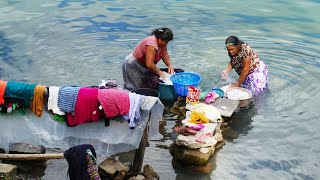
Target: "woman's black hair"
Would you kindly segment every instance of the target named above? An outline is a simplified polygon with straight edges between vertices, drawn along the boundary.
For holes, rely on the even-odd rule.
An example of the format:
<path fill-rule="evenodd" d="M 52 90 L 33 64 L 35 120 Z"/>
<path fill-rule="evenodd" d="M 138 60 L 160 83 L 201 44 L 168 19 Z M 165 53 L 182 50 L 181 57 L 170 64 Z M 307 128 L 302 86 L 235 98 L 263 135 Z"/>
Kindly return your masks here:
<path fill-rule="evenodd" d="M 168 42 L 172 40 L 173 40 L 173 32 L 168 28 L 160 28 L 156 29 L 150 34 L 153 35 L 157 38 Z"/>
<path fill-rule="evenodd" d="M 226 39 L 225 44 L 226 46 L 233 45 L 237 46 L 238 45 L 243 44 L 243 42 L 239 40 L 239 38 L 235 36 L 230 36 Z"/>

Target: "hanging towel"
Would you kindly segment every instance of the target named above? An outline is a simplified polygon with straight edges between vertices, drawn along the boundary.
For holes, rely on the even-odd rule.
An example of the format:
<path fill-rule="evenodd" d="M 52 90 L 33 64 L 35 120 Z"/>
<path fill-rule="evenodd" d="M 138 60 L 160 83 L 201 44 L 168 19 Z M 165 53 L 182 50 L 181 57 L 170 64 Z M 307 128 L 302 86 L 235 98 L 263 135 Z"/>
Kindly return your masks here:
<path fill-rule="evenodd" d="M 31 107 L 32 112 L 33 112 L 39 117 L 41 117 L 43 110 L 44 93 L 44 91 L 46 87 L 46 86 L 41 85 L 37 85 L 34 90 L 34 96 L 32 100 Z"/>
<path fill-rule="evenodd" d="M 7 82 L 5 81 L 0 80 L 0 105 L 4 104 L 4 96 Z"/>
<path fill-rule="evenodd" d="M 24 99 L 24 102 L 26 107 L 30 106 L 31 100 L 33 97 L 36 84 L 28 84 L 21 82 L 8 81 L 6 87 L 4 96 L 7 97 L 19 98 Z"/>
<path fill-rule="evenodd" d="M 61 111 L 59 107 L 58 106 L 58 94 L 60 87 L 55 86 L 51 86 L 50 88 L 49 86 L 49 94 L 47 106 L 48 106 L 48 110 L 52 110 L 53 113 L 61 116 L 66 114 L 64 113 L 66 112 Z"/>
<path fill-rule="evenodd" d="M 106 118 L 110 118 L 114 117 L 118 115 L 122 115 L 129 114 L 130 104 L 129 96 L 129 92 L 127 91 L 122 90 L 118 89 L 99 89 L 98 92 L 98 99 L 105 113 Z"/>
<path fill-rule="evenodd" d="M 68 126 L 74 126 L 87 122 L 95 122 L 99 120 L 98 107 L 98 89 L 96 88 L 80 88 L 78 95 L 77 100 L 75 107 L 75 114 L 74 116 L 69 113 L 67 115 L 67 122 Z"/>
<path fill-rule="evenodd" d="M 70 87 L 64 86 L 59 89 L 58 96 L 58 107 L 59 107 L 61 111 L 70 113 L 74 115 L 74 111 L 77 99 L 78 94 L 80 89 L 80 87 Z"/>

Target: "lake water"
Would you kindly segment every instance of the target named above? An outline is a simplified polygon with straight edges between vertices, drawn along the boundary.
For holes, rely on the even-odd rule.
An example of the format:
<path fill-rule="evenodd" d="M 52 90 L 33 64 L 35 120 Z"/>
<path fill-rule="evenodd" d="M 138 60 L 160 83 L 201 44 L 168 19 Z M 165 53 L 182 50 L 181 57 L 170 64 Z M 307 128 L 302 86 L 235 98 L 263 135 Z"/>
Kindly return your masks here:
<path fill-rule="evenodd" d="M 174 41 L 169 43 L 169 51 L 174 67 L 198 73 L 202 76 L 201 88 L 207 88 L 220 83 L 220 73 L 227 65 L 228 59 L 223 40 L 230 35 L 235 35 L 252 46 L 269 69 L 269 90 L 259 97 L 254 106 L 237 114 L 230 125 L 236 137 L 229 139 L 213 160 L 215 165 L 214 170 L 208 175 L 198 175 L 187 170 L 174 168 L 168 148 L 172 142 L 171 137 L 172 128 L 176 122 L 168 120 L 161 130 L 165 136 L 164 141 L 152 142 L 146 150 L 145 163 L 151 164 L 160 175 L 161 179 L 301 179 L 305 180 L 320 179 L 320 142 L 319 119 L 320 93 L 320 61 L 319 57 L 320 47 L 320 0 L 312 0 L 293 1 L 287 0 L 245 1 L 206 0 L 192 1 L 188 0 L 164 1 L 120 0 L 70 0 L 56 1 L 34 0 L 0 0 L 0 79 L 20 81 L 48 85 L 78 85 L 82 86 L 97 85 L 104 79 L 114 77 L 122 83 L 121 66 L 122 59 L 131 52 L 138 41 L 147 36 L 154 28 L 166 26 L 174 31 Z M 49 165 L 41 179 L 65 179 L 66 165 L 62 160 Z M 58 176 L 58 171 L 65 172 Z M 158 67 L 164 67 L 161 62 Z"/>

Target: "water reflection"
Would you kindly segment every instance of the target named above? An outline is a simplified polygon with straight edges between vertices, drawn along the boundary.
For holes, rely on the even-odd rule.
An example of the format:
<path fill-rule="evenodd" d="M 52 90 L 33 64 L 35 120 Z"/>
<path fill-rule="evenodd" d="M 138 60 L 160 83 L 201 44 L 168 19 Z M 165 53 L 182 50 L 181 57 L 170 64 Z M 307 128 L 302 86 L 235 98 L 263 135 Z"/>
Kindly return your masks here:
<path fill-rule="evenodd" d="M 81 3 L 82 6 L 87 6 L 93 4 L 95 4 L 95 0 L 64 0 L 62 1 L 58 4 L 59 9 L 60 8 L 64 8 L 70 6 L 70 3 L 75 3 L 73 2 Z"/>
<path fill-rule="evenodd" d="M 0 32 L 0 61 L 4 61 L 3 62 L 8 64 L 11 65 L 15 62 L 15 59 L 12 54 L 13 52 L 13 48 L 11 47 L 14 43 L 13 41 L 7 38 L 3 32 Z M 2 67 L 0 65 L 0 71 Z M 1 74 L 1 70 L 0 72 Z"/>
<path fill-rule="evenodd" d="M 211 173 L 215 168 L 215 162 L 214 162 L 210 160 L 206 166 L 195 166 L 189 165 L 189 166 L 182 164 L 175 160 L 172 160 L 172 167 L 174 168 L 176 175 L 175 179 L 178 180 L 186 180 L 184 179 L 193 180 L 211 180 Z"/>
<path fill-rule="evenodd" d="M 84 34 L 100 32 L 121 32 L 140 33 L 144 31 L 134 29 L 137 28 L 148 28 L 148 26 L 143 26 L 133 25 L 126 22 L 113 22 L 115 23 L 105 21 L 101 22 L 94 20 L 96 18 L 106 18 L 107 16 L 100 14 L 93 17 L 82 17 L 70 20 L 61 20 L 59 21 L 63 24 L 68 24 L 70 23 L 72 28 L 81 29 L 76 31 L 79 32 L 77 33 Z M 80 24 L 90 24 L 86 26 L 84 25 L 73 25 L 71 24 L 76 22 L 80 22 Z M 115 40 L 113 39 L 106 39 L 109 40 Z M 121 36 L 117 36 L 115 37 L 119 37 Z"/>
<path fill-rule="evenodd" d="M 293 169 L 297 168 L 297 166 L 301 166 L 301 164 L 298 159 L 293 159 L 291 160 L 282 160 L 278 161 L 270 160 L 257 160 L 249 165 L 249 168 L 256 170 L 268 169 L 272 171 L 283 171 L 292 175 L 293 179 L 300 179 L 300 178 L 304 180 L 314 180 L 314 177 L 311 176 L 300 172 L 296 173 L 292 171 L 294 171 Z"/>

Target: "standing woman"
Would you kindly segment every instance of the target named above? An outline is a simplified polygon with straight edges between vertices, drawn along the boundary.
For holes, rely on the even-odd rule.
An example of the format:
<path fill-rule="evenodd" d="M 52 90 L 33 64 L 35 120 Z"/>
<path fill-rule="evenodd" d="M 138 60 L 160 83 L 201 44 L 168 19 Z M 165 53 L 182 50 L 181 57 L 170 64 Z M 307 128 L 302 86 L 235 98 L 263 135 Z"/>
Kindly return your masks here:
<path fill-rule="evenodd" d="M 173 74 L 174 70 L 171 64 L 169 55 L 167 49 L 167 45 L 169 41 L 173 40 L 173 35 L 172 31 L 168 28 L 160 28 L 154 30 L 151 34 L 151 36 L 147 37 L 138 43 L 133 52 L 128 55 L 125 59 L 122 64 L 122 69 L 124 84 L 124 88 L 130 90 L 146 87 L 147 81 L 151 74 L 155 74 L 161 78 L 166 79 L 165 73 L 160 70 L 156 65 L 161 59 L 167 65 L 169 74 Z"/>
<path fill-rule="evenodd" d="M 225 43 L 230 59 L 230 61 L 226 69 L 222 71 L 222 79 L 226 79 L 229 73 L 232 69 L 236 69 L 235 70 L 239 76 L 238 80 L 234 83 L 232 83 L 232 87 L 237 87 L 241 86 L 251 91 L 252 93 L 257 94 L 263 92 L 267 88 L 268 82 L 268 71 L 265 64 L 260 60 L 258 56 L 255 52 L 248 44 L 241 41 L 235 36 L 230 36 L 226 39 Z"/>

